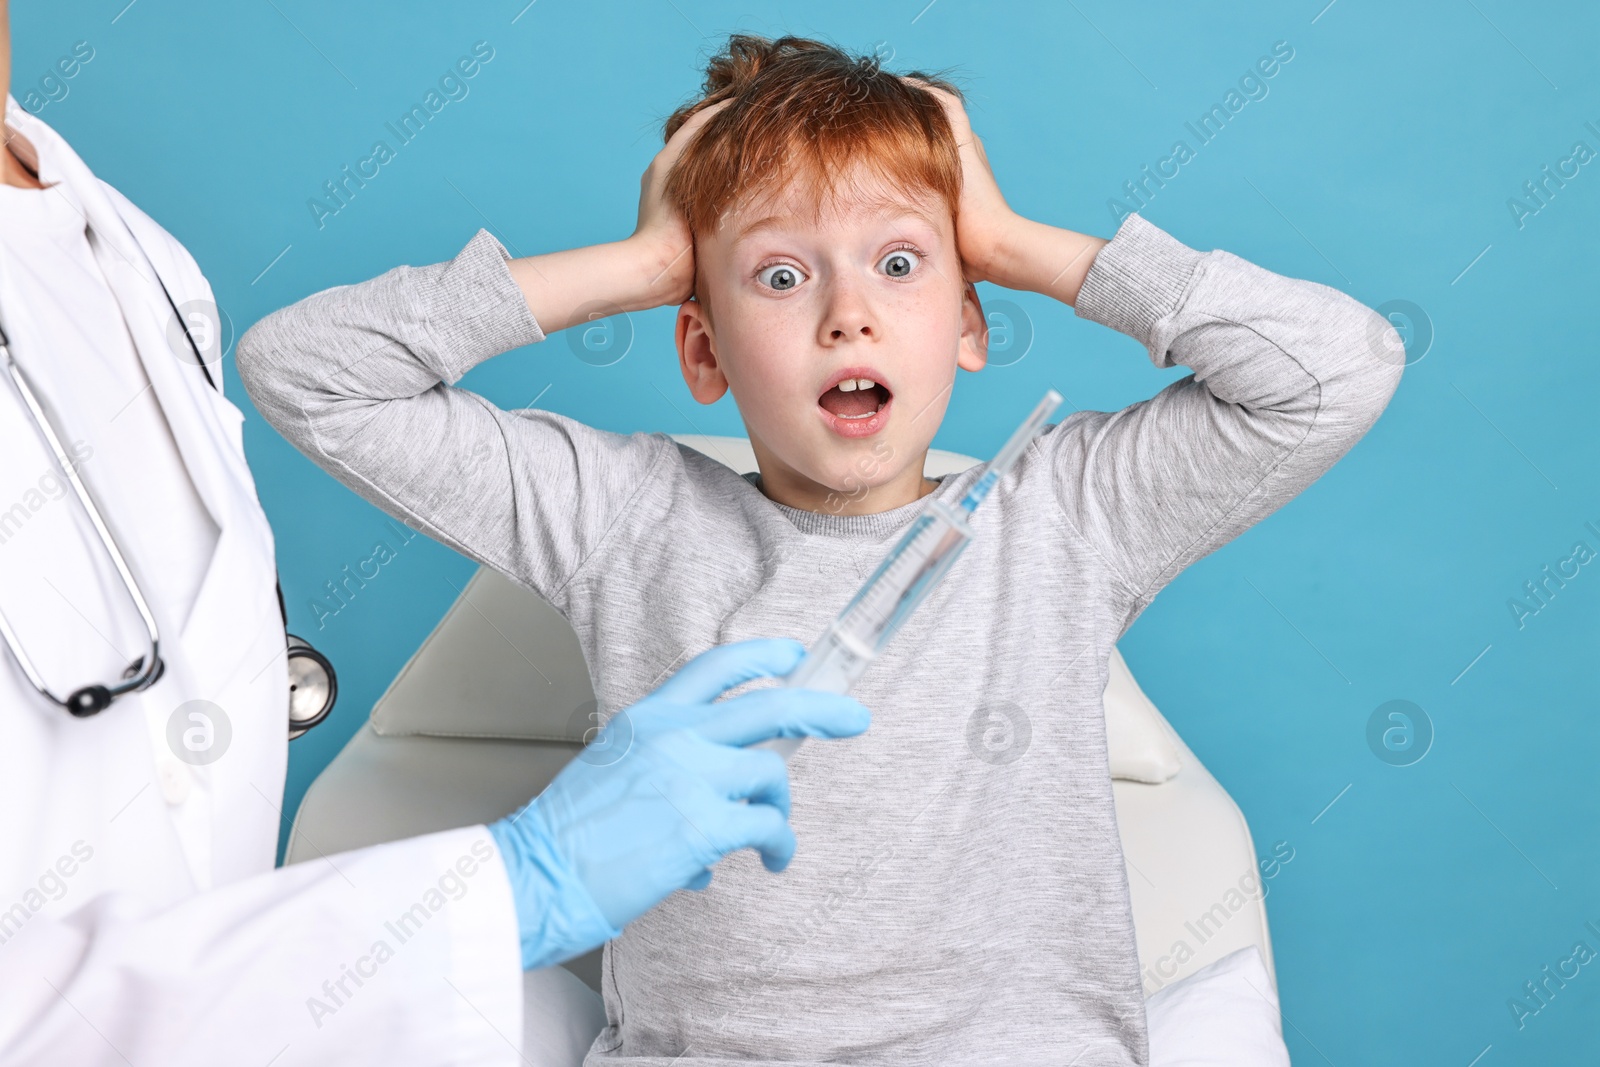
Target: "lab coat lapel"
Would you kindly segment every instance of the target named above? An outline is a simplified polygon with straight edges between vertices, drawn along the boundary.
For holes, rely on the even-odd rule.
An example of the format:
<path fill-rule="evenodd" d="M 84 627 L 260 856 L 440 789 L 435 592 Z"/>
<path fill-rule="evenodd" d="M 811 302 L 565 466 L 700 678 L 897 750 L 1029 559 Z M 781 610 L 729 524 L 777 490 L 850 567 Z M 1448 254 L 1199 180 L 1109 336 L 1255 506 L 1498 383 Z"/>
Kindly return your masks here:
<path fill-rule="evenodd" d="M 135 347 L 199 497 L 219 529 L 219 537 L 201 587 L 180 634 L 194 660 L 223 670 L 211 680 L 222 683 L 248 643 L 239 640 L 239 624 L 260 619 L 263 603 L 273 599 L 273 587 L 260 579 L 271 574 L 272 544 L 269 528 L 256 500 L 242 450 L 241 413 L 207 382 L 162 290 L 162 282 L 179 310 L 188 313 L 191 301 L 213 301 L 210 287 L 188 256 L 167 233 L 97 179 L 64 141 L 43 123 L 29 123 L 26 135 L 53 139 L 58 169 L 83 204 L 91 232 L 111 253 L 99 258 L 124 314 Z M 221 364 L 207 368 L 220 382 Z"/>

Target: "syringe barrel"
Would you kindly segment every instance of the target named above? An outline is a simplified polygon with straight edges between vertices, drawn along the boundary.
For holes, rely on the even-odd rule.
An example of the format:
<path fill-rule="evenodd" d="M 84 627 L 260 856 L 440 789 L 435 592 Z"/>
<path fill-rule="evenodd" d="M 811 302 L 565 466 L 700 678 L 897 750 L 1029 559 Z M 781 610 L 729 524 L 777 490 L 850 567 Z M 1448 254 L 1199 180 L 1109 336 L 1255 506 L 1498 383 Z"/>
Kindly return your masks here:
<path fill-rule="evenodd" d="M 786 685 L 842 694 L 847 693 L 883 648 L 936 585 L 971 540 L 972 534 L 964 513 L 934 499 L 847 606 L 810 647 L 804 660 L 786 677 Z M 750 746 L 772 748 L 788 759 L 800 745 L 800 739 L 778 738 Z"/>
<path fill-rule="evenodd" d="M 786 678 L 785 686 L 807 688 L 839 694 L 847 693 L 875 657 L 875 650 L 868 648 L 853 640 L 842 629 L 837 618 L 810 647 L 804 659 Z"/>
<path fill-rule="evenodd" d="M 955 561 L 973 535 L 966 521 L 1021 455 L 1063 399 L 1051 388 L 976 480 L 957 509 L 933 499 L 852 600 L 809 649 L 808 654 L 786 679 L 786 686 L 811 688 L 842 694 L 848 690 Z M 801 744 L 801 739 L 778 738 L 750 746 L 776 749 L 787 760 Z"/>
<path fill-rule="evenodd" d="M 893 636 L 938 583 L 972 539 L 967 513 L 934 499 L 897 546 L 881 564 L 857 598 L 840 615 L 838 622 L 859 640 L 870 645 L 875 655 Z"/>
<path fill-rule="evenodd" d="M 839 631 L 839 620 L 835 620 L 809 648 L 807 654 L 785 679 L 785 686 L 805 688 L 844 695 L 876 657 L 847 638 Z M 788 760 L 801 745 L 803 738 L 775 738 L 748 746 L 754 748 L 772 748 Z"/>

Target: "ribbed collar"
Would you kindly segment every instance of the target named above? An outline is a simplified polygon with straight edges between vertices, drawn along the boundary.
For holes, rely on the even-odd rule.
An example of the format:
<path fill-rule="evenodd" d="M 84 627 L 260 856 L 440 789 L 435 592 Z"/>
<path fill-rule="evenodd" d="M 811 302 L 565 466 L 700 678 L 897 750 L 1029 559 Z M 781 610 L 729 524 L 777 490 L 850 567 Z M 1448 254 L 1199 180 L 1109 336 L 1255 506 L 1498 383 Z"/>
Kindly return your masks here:
<path fill-rule="evenodd" d="M 802 533 L 851 539 L 872 540 L 884 538 L 901 530 L 923 511 L 930 500 L 937 498 L 954 505 L 983 469 L 981 462 L 968 470 L 938 477 L 939 485 L 934 491 L 910 503 L 880 513 L 853 515 L 836 515 L 799 509 L 768 499 L 768 503 Z M 760 493 L 760 472 L 750 472 L 742 476 Z"/>

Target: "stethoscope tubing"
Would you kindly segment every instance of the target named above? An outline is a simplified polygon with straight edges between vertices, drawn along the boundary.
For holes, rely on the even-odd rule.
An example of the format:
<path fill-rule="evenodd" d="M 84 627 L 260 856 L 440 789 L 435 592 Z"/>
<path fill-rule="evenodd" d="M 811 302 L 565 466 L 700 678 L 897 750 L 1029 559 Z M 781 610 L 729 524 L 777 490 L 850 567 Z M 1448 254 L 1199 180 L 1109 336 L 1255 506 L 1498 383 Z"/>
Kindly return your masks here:
<path fill-rule="evenodd" d="M 12 354 L 4 328 L 0 325 L 0 353 L 10 377 L 31 415 L 37 430 L 49 446 L 80 504 L 88 516 L 109 556 L 147 631 L 150 653 L 142 661 L 142 669 L 132 677 L 117 684 L 102 687 L 109 698 L 140 689 L 151 683 L 161 670 L 159 655 L 160 637 L 157 624 L 149 605 L 87 487 L 82 481 L 24 373 Z M 56 697 L 27 654 L 9 620 L 0 610 L 0 634 L 31 684 L 46 698 L 76 715 L 81 712 L 73 700 L 82 690 L 67 699 Z M 86 713 L 103 710 L 104 704 Z"/>
<path fill-rule="evenodd" d="M 9 339 L 0 323 L 0 354 L 41 435 L 45 438 L 113 562 L 148 632 L 150 654 L 133 662 L 123 683 L 111 686 L 91 685 L 75 691 L 63 700 L 54 695 L 26 653 L 13 627 L 0 610 L 0 636 L 32 686 L 45 698 L 81 718 L 103 711 L 116 696 L 148 687 L 161 677 L 165 668 L 160 656 L 160 636 L 152 611 L 92 497 L 63 448 L 53 426 L 9 348 Z M 323 673 L 327 692 L 324 705 L 311 716 L 296 720 L 291 707 L 290 740 L 297 738 L 329 717 L 337 695 L 337 677 L 331 662 L 307 642 L 289 635 L 288 657 L 304 657 Z M 185 317 L 180 312 L 158 270 L 154 276 L 206 379 L 213 388 L 219 388 Z M 281 585 L 278 590 L 280 612 L 283 608 Z"/>

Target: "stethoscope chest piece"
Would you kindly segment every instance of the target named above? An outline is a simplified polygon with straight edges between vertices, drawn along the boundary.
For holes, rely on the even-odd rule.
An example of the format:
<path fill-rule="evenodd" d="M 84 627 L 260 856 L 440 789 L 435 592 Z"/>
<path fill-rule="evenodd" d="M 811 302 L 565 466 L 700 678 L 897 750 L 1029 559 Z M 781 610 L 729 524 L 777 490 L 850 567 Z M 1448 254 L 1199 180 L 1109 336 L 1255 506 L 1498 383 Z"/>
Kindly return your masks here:
<path fill-rule="evenodd" d="M 326 719 L 331 712 L 337 698 L 337 677 L 329 660 L 303 639 L 291 634 L 287 636 L 288 646 L 287 659 L 290 688 L 289 707 L 289 739 L 293 740 Z"/>

